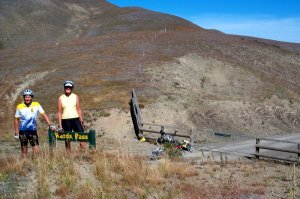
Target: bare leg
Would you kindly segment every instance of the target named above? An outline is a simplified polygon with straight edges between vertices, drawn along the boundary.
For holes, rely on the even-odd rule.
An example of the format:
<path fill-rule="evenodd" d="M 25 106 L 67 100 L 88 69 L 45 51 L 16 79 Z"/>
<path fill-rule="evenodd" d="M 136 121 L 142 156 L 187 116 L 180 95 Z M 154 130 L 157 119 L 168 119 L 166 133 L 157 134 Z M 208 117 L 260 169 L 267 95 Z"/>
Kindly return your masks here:
<path fill-rule="evenodd" d="M 40 149 L 39 145 L 35 145 L 37 146 L 33 146 L 32 149 L 33 155 L 32 153 L 33 157 L 33 158 L 37 155 L 39 154 L 40 150 Z"/>
<path fill-rule="evenodd" d="M 66 151 L 67 153 L 71 153 L 71 141 L 70 140 L 66 140 L 65 143 Z"/>
<path fill-rule="evenodd" d="M 28 156 L 28 146 L 21 146 L 21 155 L 23 158 L 27 158 Z"/>
<path fill-rule="evenodd" d="M 80 148 L 81 150 L 85 150 L 86 148 L 86 142 L 80 142 Z"/>

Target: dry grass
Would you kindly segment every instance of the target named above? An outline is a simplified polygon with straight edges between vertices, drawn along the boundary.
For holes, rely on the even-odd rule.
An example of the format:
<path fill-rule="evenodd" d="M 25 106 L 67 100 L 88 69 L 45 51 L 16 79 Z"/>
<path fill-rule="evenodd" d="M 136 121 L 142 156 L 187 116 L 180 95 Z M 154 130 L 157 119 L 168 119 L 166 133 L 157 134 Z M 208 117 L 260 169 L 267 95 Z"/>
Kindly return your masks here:
<path fill-rule="evenodd" d="M 13 173 L 13 172 L 20 175 L 26 175 L 27 173 L 26 174 L 27 168 L 28 170 L 30 166 L 26 160 L 19 161 L 17 156 L 9 154 L 10 155 L 4 155 L 2 154 L 0 158 L 0 168 L 1 172 L 0 175 L 0 179 L 1 181 L 5 181 L 9 176 L 9 174 Z"/>
<path fill-rule="evenodd" d="M 164 159 L 154 162 L 150 162 L 146 159 L 132 155 L 126 154 L 119 152 L 110 153 L 99 150 L 88 153 L 84 153 L 74 150 L 73 154 L 67 154 L 63 151 L 57 149 L 51 154 L 47 149 L 43 149 L 40 155 L 34 159 L 20 159 L 15 155 L 2 155 L 0 159 L 0 178 L 3 187 L 7 187 L 3 193 L 1 193 L 1 197 L 12 196 L 17 198 L 32 196 L 33 193 L 36 198 L 65 198 L 69 197 L 86 199 L 93 198 L 146 198 L 150 197 L 167 198 L 226 198 L 257 197 L 270 198 L 287 197 L 292 187 L 297 197 L 299 186 L 297 181 L 299 174 L 293 170 L 296 182 L 292 182 L 291 169 L 289 165 L 272 165 L 267 162 L 250 163 L 242 162 L 227 162 L 223 164 L 214 161 L 193 165 L 188 161 Z M 12 191 L 15 187 L 23 187 L 24 193 L 18 192 L 12 195 Z M 16 180 L 14 187 L 9 187 L 12 180 Z M 28 192 L 29 188 L 34 190 L 34 192 Z M 268 168 L 267 172 L 262 173 L 265 169 Z M 284 178 L 281 176 L 290 176 Z M 273 192 L 273 196 L 269 195 Z"/>
<path fill-rule="evenodd" d="M 36 160 L 37 168 L 38 168 L 36 172 L 37 172 L 36 176 L 37 180 L 37 187 L 36 194 L 38 197 L 39 198 L 47 198 L 49 197 L 51 193 L 50 192 L 49 176 L 50 172 L 49 165 L 51 162 L 49 162 L 49 160 L 45 158 L 37 158 Z"/>
<path fill-rule="evenodd" d="M 173 163 L 175 162 L 167 159 L 163 159 L 160 163 L 159 168 L 160 171 L 163 176 L 166 177 L 166 178 L 175 176 L 181 179 L 183 179 L 186 177 L 188 177 L 197 176 L 198 174 L 197 170 L 192 166 L 185 162 L 179 162 L 175 164 Z"/>

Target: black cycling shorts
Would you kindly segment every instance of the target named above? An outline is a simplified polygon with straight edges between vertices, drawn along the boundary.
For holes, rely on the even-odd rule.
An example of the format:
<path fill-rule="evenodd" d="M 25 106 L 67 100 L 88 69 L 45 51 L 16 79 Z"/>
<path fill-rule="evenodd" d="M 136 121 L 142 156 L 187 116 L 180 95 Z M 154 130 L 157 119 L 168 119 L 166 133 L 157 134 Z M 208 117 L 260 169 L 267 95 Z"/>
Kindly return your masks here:
<path fill-rule="evenodd" d="M 36 131 L 34 130 L 20 130 L 19 133 L 19 135 L 21 146 L 28 146 L 28 140 L 33 148 L 33 146 L 38 146 L 39 144 L 38 136 Z"/>
<path fill-rule="evenodd" d="M 81 123 L 79 119 L 80 118 L 73 118 L 69 119 L 62 119 L 62 127 L 64 130 L 65 131 L 83 132 L 84 132 L 84 128 L 83 128 Z"/>

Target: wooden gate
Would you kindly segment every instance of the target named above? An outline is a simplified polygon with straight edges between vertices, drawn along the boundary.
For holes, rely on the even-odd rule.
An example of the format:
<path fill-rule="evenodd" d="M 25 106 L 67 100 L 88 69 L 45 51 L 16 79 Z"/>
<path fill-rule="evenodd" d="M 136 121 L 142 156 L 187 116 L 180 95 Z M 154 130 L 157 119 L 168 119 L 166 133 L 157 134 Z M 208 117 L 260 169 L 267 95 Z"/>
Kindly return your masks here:
<path fill-rule="evenodd" d="M 143 122 L 140 110 L 136 93 L 134 89 L 133 89 L 131 93 L 130 107 L 130 111 L 135 133 L 138 139 L 145 137 L 143 133 L 145 132 L 157 134 L 160 134 L 160 130 L 154 130 L 145 128 L 145 126 L 156 127 L 154 126 L 165 127 L 175 129 L 179 129 L 176 127 L 172 127 L 164 125 L 156 124 L 151 124 L 144 122 Z M 173 134 L 175 133 L 166 132 L 165 134 L 169 135 L 173 135 L 178 137 L 189 138 L 191 143 L 193 143 L 193 131 L 191 130 L 184 129 L 184 130 L 189 132 L 190 135 L 187 135 L 179 133 Z"/>

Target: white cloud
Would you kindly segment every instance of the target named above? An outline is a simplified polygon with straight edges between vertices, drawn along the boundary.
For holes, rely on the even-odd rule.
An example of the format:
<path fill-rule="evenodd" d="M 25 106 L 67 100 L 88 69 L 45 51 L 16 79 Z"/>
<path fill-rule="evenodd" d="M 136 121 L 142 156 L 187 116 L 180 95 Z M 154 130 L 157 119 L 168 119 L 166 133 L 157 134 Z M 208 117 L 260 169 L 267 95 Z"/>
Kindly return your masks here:
<path fill-rule="evenodd" d="M 204 28 L 211 29 L 216 29 L 229 34 L 243 35 L 275 40 L 290 42 L 295 42 L 300 43 L 300 17 L 290 18 L 272 18 L 269 16 L 249 16 L 227 15 L 205 15 L 201 16 L 193 17 L 186 18 L 196 24 Z"/>

